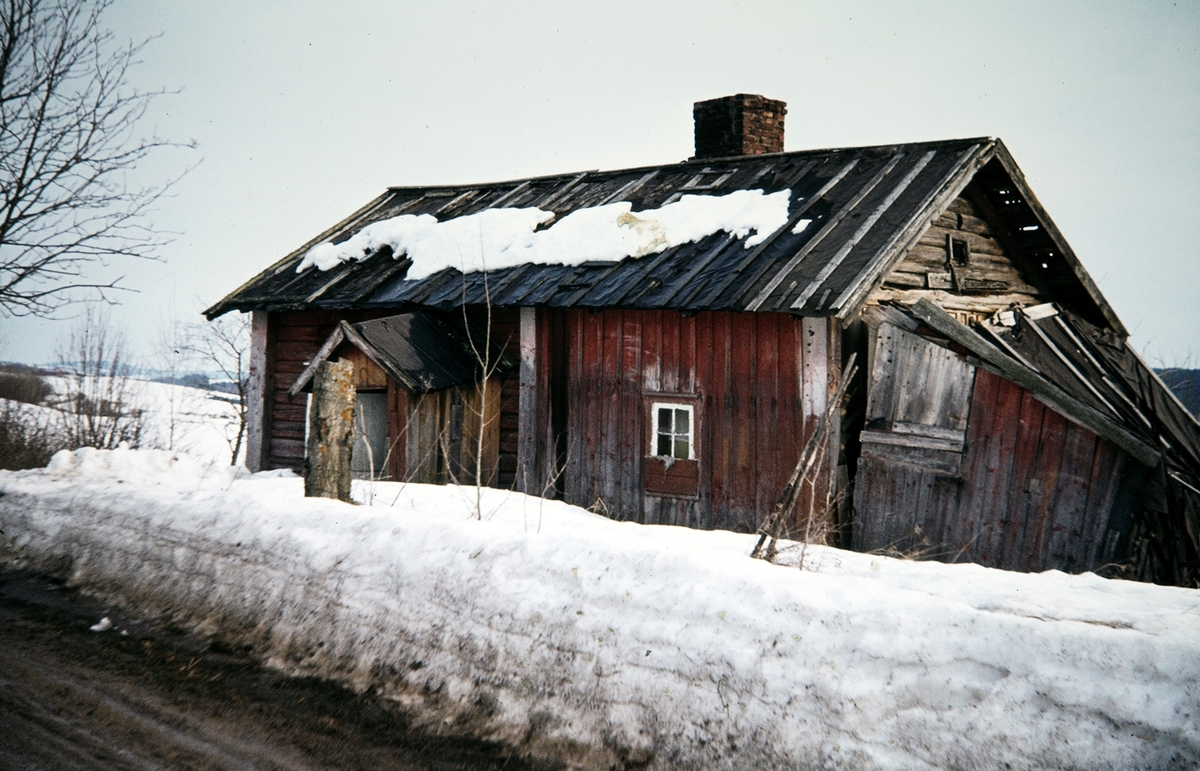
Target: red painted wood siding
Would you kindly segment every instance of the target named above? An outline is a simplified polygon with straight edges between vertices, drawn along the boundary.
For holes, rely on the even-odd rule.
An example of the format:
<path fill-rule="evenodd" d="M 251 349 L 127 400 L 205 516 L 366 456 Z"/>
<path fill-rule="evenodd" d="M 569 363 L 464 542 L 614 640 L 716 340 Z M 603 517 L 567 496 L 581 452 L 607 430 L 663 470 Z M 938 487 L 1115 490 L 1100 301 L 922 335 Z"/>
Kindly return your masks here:
<path fill-rule="evenodd" d="M 674 311 L 638 311 L 612 309 L 598 312 L 571 310 L 565 313 L 568 331 L 566 500 L 624 520 L 751 532 L 774 506 L 818 417 L 804 414 L 802 323 L 784 314 L 702 312 L 688 318 Z M 655 393 L 694 395 L 699 483 L 695 497 L 672 497 L 645 493 L 642 468 L 649 451 L 649 397 Z M 822 463 L 817 483 L 817 512 L 823 509 L 828 463 Z M 820 388 L 828 388 L 827 361 L 816 366 Z M 808 517 L 811 489 L 797 506 L 798 516 Z M 829 328 L 819 321 L 824 335 Z M 824 404 L 824 398 L 807 402 Z"/>
<path fill-rule="evenodd" d="M 959 475 L 949 475 L 911 465 L 863 457 L 858 468 L 856 495 L 857 514 L 853 542 L 855 550 L 891 549 L 945 561 L 974 562 L 988 566 L 1025 571 L 1056 569 L 1077 573 L 1099 568 L 1113 556 L 1102 553 L 1110 516 L 1128 456 L 1114 445 L 1070 421 L 1037 400 L 1032 393 L 1006 379 L 978 368 L 972 392 L 964 455 Z"/>

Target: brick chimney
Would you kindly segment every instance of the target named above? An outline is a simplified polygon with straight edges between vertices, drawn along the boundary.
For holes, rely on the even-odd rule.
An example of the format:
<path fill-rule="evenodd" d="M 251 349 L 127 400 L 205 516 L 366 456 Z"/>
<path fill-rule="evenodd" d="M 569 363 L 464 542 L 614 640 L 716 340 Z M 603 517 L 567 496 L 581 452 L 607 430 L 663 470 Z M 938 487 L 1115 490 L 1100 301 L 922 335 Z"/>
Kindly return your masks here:
<path fill-rule="evenodd" d="M 786 112 L 786 103 L 753 94 L 738 94 L 694 103 L 695 159 L 782 152 L 784 148 L 784 119 Z"/>

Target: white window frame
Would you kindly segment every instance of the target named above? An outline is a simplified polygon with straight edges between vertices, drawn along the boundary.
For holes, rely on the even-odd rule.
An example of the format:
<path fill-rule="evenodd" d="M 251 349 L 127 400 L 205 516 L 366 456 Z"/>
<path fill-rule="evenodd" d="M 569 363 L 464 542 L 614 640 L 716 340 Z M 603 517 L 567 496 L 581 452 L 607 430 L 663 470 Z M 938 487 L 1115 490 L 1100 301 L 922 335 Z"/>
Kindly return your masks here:
<path fill-rule="evenodd" d="M 688 431 L 686 435 L 673 432 L 671 436 L 677 438 L 681 436 L 686 436 L 688 443 L 688 455 L 687 460 L 696 460 L 696 437 L 697 429 L 695 417 L 696 413 L 694 405 L 680 402 L 652 401 L 651 406 L 650 455 L 654 457 L 682 460 L 681 458 L 675 458 L 674 453 L 665 456 L 658 454 L 657 448 L 659 435 L 658 421 L 660 409 L 682 410 L 688 413 Z M 672 427 L 674 427 L 674 416 L 672 412 Z"/>

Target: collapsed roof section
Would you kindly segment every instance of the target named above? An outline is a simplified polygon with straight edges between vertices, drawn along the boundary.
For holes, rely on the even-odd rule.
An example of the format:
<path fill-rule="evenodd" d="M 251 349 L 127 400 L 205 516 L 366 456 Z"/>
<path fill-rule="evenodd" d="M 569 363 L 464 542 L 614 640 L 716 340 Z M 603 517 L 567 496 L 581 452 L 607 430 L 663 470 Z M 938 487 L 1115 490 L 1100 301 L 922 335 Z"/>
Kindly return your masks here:
<path fill-rule="evenodd" d="M 1022 271 L 1051 296 L 1090 322 L 1124 335 L 1124 328 L 1027 186 L 1015 163 L 999 139 L 980 138 L 911 144 L 696 160 L 666 166 L 564 175 L 491 184 L 445 187 L 394 188 L 271 267 L 205 312 L 211 318 L 228 311 L 375 308 L 451 308 L 468 305 L 763 311 L 780 311 L 812 316 L 852 317 L 939 213 L 972 182 L 979 203 L 1004 230 Z M 639 257 L 565 265 L 536 263 L 467 274 L 450 267 L 419 279 L 408 278 L 411 261 L 388 245 L 327 270 L 297 270 L 314 246 L 345 243 L 373 224 L 405 215 L 428 215 L 444 222 L 499 209 L 539 209 L 560 222 L 574 213 L 619 202 L 629 203 L 633 215 L 645 218 L 688 195 L 725 196 L 738 191 L 761 191 L 766 197 L 788 190 L 786 222 L 769 234 L 733 233 L 714 227 L 708 235 Z M 578 262 L 578 255 L 562 254 L 562 263 Z"/>

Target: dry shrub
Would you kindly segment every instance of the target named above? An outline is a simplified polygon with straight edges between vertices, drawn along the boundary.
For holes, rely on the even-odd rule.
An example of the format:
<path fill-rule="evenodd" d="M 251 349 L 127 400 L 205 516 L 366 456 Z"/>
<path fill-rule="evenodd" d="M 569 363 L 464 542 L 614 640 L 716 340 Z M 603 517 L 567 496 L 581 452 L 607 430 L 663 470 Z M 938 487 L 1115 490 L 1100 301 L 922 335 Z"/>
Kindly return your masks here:
<path fill-rule="evenodd" d="M 0 399 L 5 399 L 32 404 L 42 404 L 52 392 L 51 386 L 42 378 L 40 374 L 31 368 L 14 365 L 3 365 L 0 369 Z"/>
<path fill-rule="evenodd" d="M 0 402 L 0 469 L 14 470 L 45 467 L 55 452 L 66 447 L 60 436 L 46 420 L 42 420 L 15 401 L 5 400 Z"/>

